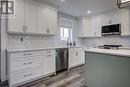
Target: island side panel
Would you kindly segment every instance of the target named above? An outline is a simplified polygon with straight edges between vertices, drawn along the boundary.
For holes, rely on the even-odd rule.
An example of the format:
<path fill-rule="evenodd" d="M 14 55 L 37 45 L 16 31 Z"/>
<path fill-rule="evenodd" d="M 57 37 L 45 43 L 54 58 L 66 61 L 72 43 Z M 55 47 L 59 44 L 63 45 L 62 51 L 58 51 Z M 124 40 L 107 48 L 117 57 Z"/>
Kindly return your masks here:
<path fill-rule="evenodd" d="M 86 85 L 89 87 L 130 87 L 130 57 L 126 57 L 114 56 L 105 54 L 91 53 L 86 53 L 86 58 L 85 71 Z"/>

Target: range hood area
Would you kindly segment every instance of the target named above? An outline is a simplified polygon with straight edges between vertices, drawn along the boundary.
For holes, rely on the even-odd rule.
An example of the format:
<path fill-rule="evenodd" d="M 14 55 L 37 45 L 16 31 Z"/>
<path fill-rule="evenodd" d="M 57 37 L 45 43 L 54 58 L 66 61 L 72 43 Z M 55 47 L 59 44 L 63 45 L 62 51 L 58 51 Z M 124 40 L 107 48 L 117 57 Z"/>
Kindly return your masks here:
<path fill-rule="evenodd" d="M 130 7 L 130 0 L 117 0 L 117 4 L 118 8 L 121 8 L 119 9 L 124 8 Z"/>

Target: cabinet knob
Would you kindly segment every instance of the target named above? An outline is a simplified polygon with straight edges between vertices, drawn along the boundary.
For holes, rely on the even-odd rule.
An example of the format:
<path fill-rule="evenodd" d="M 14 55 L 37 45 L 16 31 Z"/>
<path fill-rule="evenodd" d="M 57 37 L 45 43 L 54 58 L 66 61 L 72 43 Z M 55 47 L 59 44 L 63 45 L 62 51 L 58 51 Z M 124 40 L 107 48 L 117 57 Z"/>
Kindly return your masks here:
<path fill-rule="evenodd" d="M 46 53 L 51 53 L 51 51 L 47 51 Z"/>
<path fill-rule="evenodd" d="M 24 65 L 28 65 L 33 63 L 31 62 L 27 62 L 29 63 L 24 63 Z"/>
<path fill-rule="evenodd" d="M 94 33 L 95 37 L 97 34 L 95 31 Z"/>
<path fill-rule="evenodd" d="M 50 33 L 50 29 L 48 27 L 46 30 L 46 33 Z"/>
<path fill-rule="evenodd" d="M 113 23 L 112 22 L 112 20 L 109 20 L 109 24 Z"/>
<path fill-rule="evenodd" d="M 82 31 L 82 36 L 84 36 L 84 33 Z"/>
<path fill-rule="evenodd" d="M 78 56 L 78 52 L 76 52 L 76 56 Z"/>
<path fill-rule="evenodd" d="M 23 31 L 26 32 L 27 30 L 27 26 L 23 26 Z"/>
<path fill-rule="evenodd" d="M 24 77 L 32 76 L 33 74 L 32 73 L 30 74 L 24 75 Z"/>
<path fill-rule="evenodd" d="M 51 57 L 53 55 L 47 55 L 47 57 Z"/>
<path fill-rule="evenodd" d="M 32 55 L 32 53 L 27 53 L 29 54 L 24 54 L 24 56 Z"/>

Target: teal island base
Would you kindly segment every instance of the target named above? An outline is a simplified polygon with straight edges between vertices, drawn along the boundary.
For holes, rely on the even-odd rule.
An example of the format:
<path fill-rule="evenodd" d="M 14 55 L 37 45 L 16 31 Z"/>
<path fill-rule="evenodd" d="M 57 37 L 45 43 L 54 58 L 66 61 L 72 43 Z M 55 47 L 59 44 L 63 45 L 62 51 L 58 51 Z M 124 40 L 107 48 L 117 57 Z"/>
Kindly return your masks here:
<path fill-rule="evenodd" d="M 86 52 L 86 57 L 85 72 L 86 86 L 91 87 L 130 87 L 130 57 L 126 57 L 122 56 L 113 55 L 98 53 L 90 52 Z"/>

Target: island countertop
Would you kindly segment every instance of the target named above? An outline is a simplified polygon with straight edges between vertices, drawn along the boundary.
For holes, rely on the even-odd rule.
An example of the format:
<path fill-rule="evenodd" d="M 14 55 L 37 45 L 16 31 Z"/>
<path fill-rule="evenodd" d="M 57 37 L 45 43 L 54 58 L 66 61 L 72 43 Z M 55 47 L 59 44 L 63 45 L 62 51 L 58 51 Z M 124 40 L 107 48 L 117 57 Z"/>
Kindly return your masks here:
<path fill-rule="evenodd" d="M 123 49 L 115 50 L 110 49 L 106 49 L 92 48 L 85 48 L 85 50 L 84 48 L 85 52 L 89 52 L 98 53 L 106 54 L 118 56 L 123 56 L 130 57 L 130 50 Z"/>

